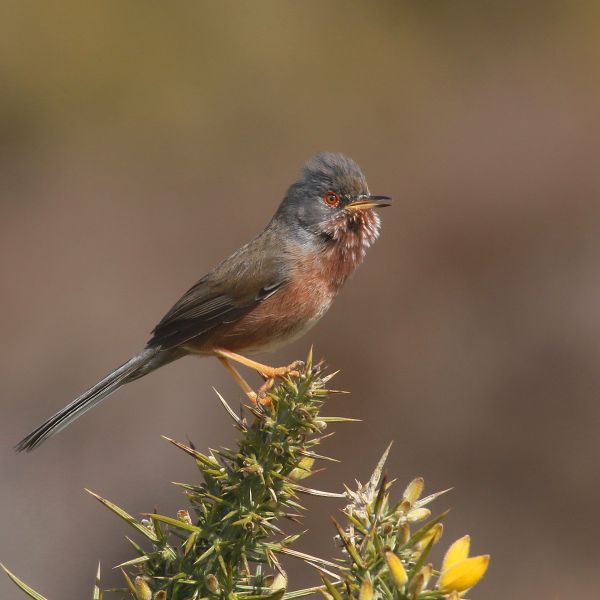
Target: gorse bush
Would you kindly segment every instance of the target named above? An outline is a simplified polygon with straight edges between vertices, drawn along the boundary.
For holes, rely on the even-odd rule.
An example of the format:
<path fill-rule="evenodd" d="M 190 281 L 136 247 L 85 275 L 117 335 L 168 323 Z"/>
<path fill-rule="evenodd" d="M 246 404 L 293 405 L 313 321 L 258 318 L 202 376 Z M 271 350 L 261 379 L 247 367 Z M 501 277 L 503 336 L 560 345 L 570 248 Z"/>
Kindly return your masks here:
<path fill-rule="evenodd" d="M 236 449 L 223 448 L 203 453 L 191 446 L 167 440 L 194 460 L 201 474 L 200 483 L 178 483 L 190 505 L 172 517 L 148 512 L 140 521 L 98 494 L 89 492 L 136 531 L 136 540 L 127 538 L 135 557 L 120 565 L 126 586 L 112 591 L 136 600 L 287 600 L 321 592 L 328 600 L 420 599 L 459 598 L 483 576 L 490 557 L 482 556 L 469 557 L 469 536 L 452 543 L 439 570 L 428 561 L 431 549 L 442 537 L 444 513 L 432 518 L 428 505 L 443 492 L 423 497 L 423 479 L 413 479 L 397 500 L 390 499 L 391 484 L 383 472 L 388 447 L 367 483 L 340 493 L 324 492 L 304 486 L 304 481 L 311 473 L 315 461 L 334 460 L 316 452 L 330 424 L 351 419 L 320 416 L 324 401 L 333 392 L 325 387 L 332 376 L 323 376 L 320 364 L 313 367 L 311 355 L 298 376 L 286 378 L 269 392 L 269 403 L 246 406 L 239 416 L 219 394 L 219 398 L 241 435 Z M 281 527 L 284 519 L 298 520 L 304 494 L 347 499 L 342 518 L 333 522 L 332 530 L 341 548 L 341 558 L 327 558 L 308 555 L 293 549 L 299 535 L 286 535 Z M 317 570 L 320 580 L 314 588 L 292 590 L 280 561 L 287 556 L 303 560 Z M 8 571 L 9 577 L 33 599 L 46 600 Z M 92 599 L 102 599 L 99 569 Z"/>

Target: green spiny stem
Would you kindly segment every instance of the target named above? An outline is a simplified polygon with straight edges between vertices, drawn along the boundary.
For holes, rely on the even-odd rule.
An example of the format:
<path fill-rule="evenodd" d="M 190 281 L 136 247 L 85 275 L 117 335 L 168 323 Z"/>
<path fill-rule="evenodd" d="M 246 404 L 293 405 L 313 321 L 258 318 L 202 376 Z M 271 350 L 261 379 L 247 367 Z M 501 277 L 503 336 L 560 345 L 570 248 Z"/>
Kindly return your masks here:
<path fill-rule="evenodd" d="M 319 371 L 308 366 L 297 379 L 283 381 L 270 392 L 271 406 L 251 406 L 248 411 L 255 417 L 251 426 L 243 416 L 236 415 L 223 398 L 219 398 L 241 435 L 237 451 L 221 449 L 205 454 L 189 446 L 167 438 L 169 442 L 195 459 L 203 479 L 201 484 L 179 484 L 190 501 L 190 521 L 154 514 L 144 515 L 150 520 L 139 522 L 123 511 L 120 516 L 146 536 L 153 543 L 153 548 L 127 563 L 137 569 L 135 575 L 144 577 L 154 592 L 165 590 L 169 599 L 176 600 L 196 594 L 200 597 L 272 596 L 261 584 L 263 577 L 261 565 L 273 564 L 271 539 L 275 536 L 283 537 L 282 549 L 294 540 L 284 538 L 282 530 L 275 523 L 279 518 L 288 516 L 301 507 L 297 500 L 297 493 L 322 493 L 299 485 L 290 477 L 299 469 L 305 477 L 312 470 L 306 461 L 328 460 L 310 450 L 319 443 L 324 421 L 317 422 L 325 397 Z M 175 545 L 171 540 L 178 535 L 183 542 Z M 118 514 L 114 506 L 104 501 L 105 505 Z M 239 588 L 243 579 L 245 589 Z"/>

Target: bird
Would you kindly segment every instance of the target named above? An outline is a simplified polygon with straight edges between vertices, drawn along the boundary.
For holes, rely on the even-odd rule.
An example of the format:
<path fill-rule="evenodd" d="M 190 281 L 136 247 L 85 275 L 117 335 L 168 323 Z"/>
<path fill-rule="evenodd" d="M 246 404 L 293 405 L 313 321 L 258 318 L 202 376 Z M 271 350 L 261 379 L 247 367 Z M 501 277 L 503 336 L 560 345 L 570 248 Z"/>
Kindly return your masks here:
<path fill-rule="evenodd" d="M 370 194 L 365 176 L 356 162 L 343 154 L 322 151 L 310 158 L 301 169 L 298 178 L 288 189 L 274 215 L 263 231 L 207 273 L 180 298 L 156 325 L 144 349 L 114 370 L 34 430 L 15 446 L 17 452 L 30 451 L 63 429 L 121 387 L 186 355 L 216 356 L 253 402 L 269 398 L 265 392 L 275 379 L 294 372 L 298 363 L 282 367 L 272 367 L 248 358 L 248 354 L 273 350 L 298 338 L 314 326 L 330 307 L 334 298 L 346 281 L 363 261 L 366 252 L 379 236 L 381 221 L 377 209 L 390 206 L 390 197 Z M 255 370 L 267 380 L 258 393 L 248 385 L 232 362 Z"/>

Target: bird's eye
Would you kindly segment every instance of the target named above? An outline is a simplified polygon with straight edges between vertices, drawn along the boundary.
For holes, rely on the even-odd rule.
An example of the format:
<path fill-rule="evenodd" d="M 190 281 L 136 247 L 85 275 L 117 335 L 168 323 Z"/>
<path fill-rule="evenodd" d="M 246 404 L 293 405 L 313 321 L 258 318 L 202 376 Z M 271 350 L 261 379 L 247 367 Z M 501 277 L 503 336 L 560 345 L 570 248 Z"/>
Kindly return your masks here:
<path fill-rule="evenodd" d="M 323 201 L 329 206 L 332 207 L 336 207 L 339 205 L 340 201 L 340 197 L 337 193 L 330 191 L 331 192 L 327 192 L 323 197 Z"/>

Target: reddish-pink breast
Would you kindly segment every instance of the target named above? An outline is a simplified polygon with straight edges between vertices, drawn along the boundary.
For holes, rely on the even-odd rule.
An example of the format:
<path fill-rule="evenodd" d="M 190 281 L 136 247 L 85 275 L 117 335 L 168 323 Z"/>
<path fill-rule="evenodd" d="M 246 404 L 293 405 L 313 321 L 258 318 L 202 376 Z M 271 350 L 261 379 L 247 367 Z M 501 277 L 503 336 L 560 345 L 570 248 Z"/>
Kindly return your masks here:
<path fill-rule="evenodd" d="M 272 349 L 284 343 L 289 343 L 309 330 L 325 313 L 343 284 L 363 261 L 366 251 L 379 235 L 380 219 L 375 211 L 367 210 L 342 215 L 325 230 L 326 238 L 320 246 L 308 251 L 302 245 L 288 249 L 293 266 L 288 283 L 266 300 L 223 332 L 219 342 L 224 347 L 233 351 L 252 351 Z"/>

